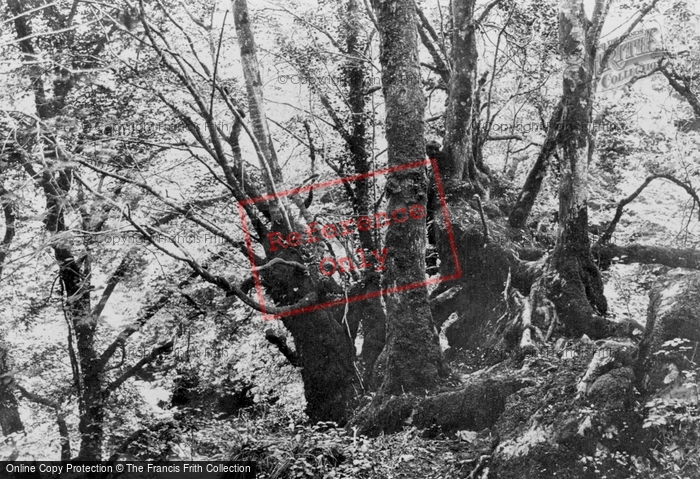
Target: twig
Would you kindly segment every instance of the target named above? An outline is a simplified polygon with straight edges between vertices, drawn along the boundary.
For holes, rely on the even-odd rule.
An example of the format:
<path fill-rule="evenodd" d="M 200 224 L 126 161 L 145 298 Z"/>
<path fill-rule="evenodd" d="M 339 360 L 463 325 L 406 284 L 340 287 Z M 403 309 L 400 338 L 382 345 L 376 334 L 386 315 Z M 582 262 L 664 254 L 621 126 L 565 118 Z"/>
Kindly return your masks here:
<path fill-rule="evenodd" d="M 630 203 L 655 179 L 665 179 L 674 183 L 686 190 L 686 191 L 700 207 L 700 198 L 692 186 L 668 174 L 655 174 L 646 178 L 644 182 L 631 194 L 620 202 L 617 207 L 615 215 L 607 229 L 600 237 L 597 242 L 597 245 L 602 245 L 609 242 L 621 218 L 625 206 Z"/>

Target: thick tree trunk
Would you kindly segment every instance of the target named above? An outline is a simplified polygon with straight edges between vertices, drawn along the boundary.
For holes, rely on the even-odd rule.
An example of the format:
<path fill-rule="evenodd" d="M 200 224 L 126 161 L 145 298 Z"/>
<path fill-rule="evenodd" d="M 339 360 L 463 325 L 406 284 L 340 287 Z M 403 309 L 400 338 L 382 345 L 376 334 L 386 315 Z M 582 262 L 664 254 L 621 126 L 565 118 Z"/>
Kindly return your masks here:
<path fill-rule="evenodd" d="M 355 395 L 356 376 L 354 363 L 355 355 L 354 345 L 345 325 L 336 320 L 333 309 L 329 309 L 283 317 L 282 322 L 293 337 L 299 362 L 303 368 L 301 372 L 307 404 L 306 411 L 311 421 L 334 421 L 340 424 L 345 422 L 350 411 Z M 295 304 L 311 292 L 316 292 L 321 303 L 327 300 L 319 279 L 295 267 L 284 264 L 280 264 L 264 271 L 261 279 L 266 291 L 278 306 Z M 278 256 L 289 261 L 303 262 L 300 252 L 285 250 Z"/>
<path fill-rule="evenodd" d="M 452 33 L 452 60 L 453 70 L 450 77 L 449 94 L 445 116 L 445 134 L 443 150 L 437 159 L 445 189 L 447 206 L 454 230 L 463 277 L 451 284 L 443 284 L 435 292 L 440 293 L 452 287 L 461 288 L 460 292 L 435 309 L 437 324 L 441 325 L 451 313 L 456 312 L 459 318 L 446 330 L 450 345 L 457 347 L 478 346 L 490 333 L 490 324 L 500 315 L 499 306 L 503 285 L 507 276 L 507 265 L 505 272 L 495 263 L 505 263 L 498 247 L 484 250 L 484 245 L 489 241 L 479 214 L 479 206 L 472 200 L 475 193 L 479 194 L 481 199 L 486 200 L 488 184 L 488 177 L 481 171 L 486 169 L 479 162 L 480 155 L 478 97 L 475 93 L 477 58 L 474 14 L 475 0 L 467 0 L 451 3 L 454 26 Z M 457 270 L 439 199 L 435 198 L 431 207 L 441 276 L 454 275 Z"/>
<path fill-rule="evenodd" d="M 457 313 L 457 319 L 446 330 L 446 336 L 452 348 L 474 348 L 483 346 L 493 335 L 496 320 L 503 314 L 503 290 L 510 271 L 517 265 L 518 261 L 513 252 L 508 250 L 507 239 L 502 236 L 495 222 L 491 222 L 491 238 L 487 242 L 479 215 L 475 208 L 466 201 L 459 198 L 449 197 L 448 208 L 453 227 L 459 265 L 455 264 L 451 243 L 447 235 L 444 215 L 438 213 L 436 220 L 438 235 L 437 247 L 441 259 L 440 268 L 440 275 L 446 277 L 454 274 L 459 266 L 462 272 L 462 277 L 450 283 L 442 283 L 433 294 L 441 294 L 451 287 L 460 289 L 454 294 L 449 294 L 439 299 L 435 297 L 432 305 L 436 326 L 440 327 L 452 313 Z"/>
<path fill-rule="evenodd" d="M 637 363 L 637 378 L 643 391 L 650 393 L 656 393 L 671 398 L 686 399 L 690 396 L 692 404 L 697 402 L 697 391 L 683 387 L 684 375 L 676 373 L 686 370 L 692 371 L 696 370 L 697 354 L 697 347 L 700 340 L 700 273 L 676 270 L 661 278 L 654 284 L 649 294 L 650 299 L 647 314 L 646 328 L 639 349 L 639 359 Z M 664 347 L 665 343 L 676 338 L 685 339 L 685 350 L 671 346 Z M 666 349 L 669 354 L 659 354 L 660 349 Z M 670 374 L 675 368 L 676 378 Z"/>
<path fill-rule="evenodd" d="M 312 422 L 323 421 L 334 421 L 342 426 L 347 420 L 355 393 L 353 389 L 355 373 L 352 359 L 354 355 L 354 346 L 351 340 L 345 333 L 344 326 L 335 321 L 329 311 L 320 311 L 291 317 L 284 320 L 285 326 L 292 334 L 301 365 L 301 372 L 307 404 L 306 412 Z"/>
<path fill-rule="evenodd" d="M 311 421 L 335 421 L 341 424 L 345 421 L 354 392 L 355 373 L 354 368 L 354 347 L 344 328 L 326 311 L 298 315 L 284 320 L 285 326 L 292 334 L 303 369 L 302 374 L 307 402 L 307 412 Z M 264 105 L 254 37 L 252 32 L 246 0 L 233 0 L 235 26 L 237 31 L 254 135 L 262 151 L 261 166 L 265 171 L 269 165 L 272 175 L 266 175 L 267 194 L 275 194 L 275 184 L 281 183 L 283 177 L 269 131 Z M 302 274 L 298 269 L 287 266 L 276 266 L 275 270 L 264 273 L 267 291 L 278 306 L 293 304 L 309 293 L 320 288 L 320 283 Z M 283 201 L 274 201 L 270 202 L 272 222 L 271 231 L 286 232 L 291 227 L 301 231 L 305 227 L 289 224 Z M 294 253 L 283 251 L 274 254 L 267 245 L 266 250 L 271 258 L 293 255 L 285 259 L 304 263 L 304 259 Z"/>
<path fill-rule="evenodd" d="M 423 121 L 425 102 L 421 88 L 416 12 L 413 0 L 386 0 L 377 4 L 381 43 L 382 82 L 386 106 L 386 132 L 390 167 L 397 167 L 425 157 Z M 417 288 L 409 291 L 393 293 L 386 297 L 387 312 L 386 371 L 381 390 L 385 395 L 397 395 L 409 392 L 424 392 L 437 384 L 440 377 L 446 373 L 439 345 L 437 333 L 432 322 L 426 288 Z M 385 288 L 394 288 L 425 280 L 426 222 L 423 218 L 400 223 L 392 222 L 387 231 L 385 244 L 388 252 L 383 282 Z M 386 188 L 389 199 L 388 212 L 404 208 L 408 211 L 413 207 L 426 211 L 427 177 L 423 168 L 390 173 Z"/>
<path fill-rule="evenodd" d="M 353 421 L 361 425 L 358 433 L 373 436 L 401 432 L 409 420 L 411 425 L 420 429 L 434 428 L 443 433 L 451 433 L 461 430 L 479 431 L 494 425 L 505 409 L 507 397 L 525 387 L 532 385 L 531 381 L 512 375 L 503 375 L 479 377 L 473 379 L 461 389 L 425 398 L 408 395 L 393 397 L 376 409 L 366 409 Z"/>
<path fill-rule="evenodd" d="M 588 234 L 588 165 L 590 144 L 589 129 L 592 108 L 594 63 L 595 59 L 587 45 L 589 25 L 582 3 L 578 0 L 560 0 L 559 37 L 561 54 L 568 65 L 563 74 L 562 115 L 562 125 L 557 144 L 562 164 L 559 197 L 559 225 L 556 246 L 548 261 L 543 275 L 533 288 L 533 299 L 536 312 L 545 297 L 552 302 L 566 334 L 580 335 L 584 333 L 596 338 L 609 334 L 608 322 L 601 317 L 608 310 L 600 273 L 590 255 L 590 242 Z"/>

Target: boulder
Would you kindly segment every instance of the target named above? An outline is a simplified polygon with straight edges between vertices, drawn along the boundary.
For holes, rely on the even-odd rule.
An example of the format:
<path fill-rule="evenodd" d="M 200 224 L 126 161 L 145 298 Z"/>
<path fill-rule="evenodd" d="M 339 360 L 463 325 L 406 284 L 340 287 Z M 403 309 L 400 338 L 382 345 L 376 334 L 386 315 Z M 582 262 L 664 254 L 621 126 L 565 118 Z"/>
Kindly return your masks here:
<path fill-rule="evenodd" d="M 675 397 L 674 390 L 683 389 L 683 370 L 695 369 L 698 356 L 698 344 L 700 340 L 700 272 L 677 269 L 671 271 L 654 284 L 650 292 L 650 300 L 647 312 L 647 325 L 640 347 L 639 361 L 637 367 L 637 375 L 641 382 L 641 387 L 646 394 Z"/>

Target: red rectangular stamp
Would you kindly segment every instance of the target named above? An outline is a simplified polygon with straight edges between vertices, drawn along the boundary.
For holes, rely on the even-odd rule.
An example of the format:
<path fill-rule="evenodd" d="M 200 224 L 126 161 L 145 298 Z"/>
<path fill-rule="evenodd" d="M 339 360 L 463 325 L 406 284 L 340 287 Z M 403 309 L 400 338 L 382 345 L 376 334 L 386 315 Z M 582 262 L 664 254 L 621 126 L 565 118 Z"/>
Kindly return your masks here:
<path fill-rule="evenodd" d="M 381 289 L 358 295 L 344 297 L 298 308 L 279 314 L 271 314 L 266 311 L 265 297 L 255 257 L 245 206 L 275 199 L 275 195 L 265 195 L 240 201 L 238 205 L 248 250 L 259 303 L 265 320 L 277 319 L 377 297 L 424 287 L 460 278 L 462 274 L 452 226 L 445 198 L 444 189 L 436 160 L 426 159 L 395 167 L 386 168 L 367 173 L 330 180 L 320 183 L 278 192 L 276 196 L 278 198 L 325 190 L 334 186 L 387 175 L 391 173 L 413 169 L 431 167 L 435 178 L 441 213 L 443 216 L 455 270 L 452 274 L 434 276 L 421 281 Z M 371 216 L 349 217 L 341 221 L 328 222 L 322 225 L 316 222 L 310 223 L 303 232 L 294 231 L 285 236 L 278 232 L 268 233 L 271 251 L 313 243 L 323 238 L 330 241 L 351 237 L 359 231 L 387 228 L 392 222 L 401 223 L 408 221 L 423 221 L 427 216 L 426 208 L 418 204 L 408 209 L 400 208 L 393 212 L 381 211 Z M 325 257 L 318 264 L 319 272 L 326 276 L 331 276 L 368 268 L 374 266 L 376 271 L 384 271 L 389 250 L 381 247 L 373 251 L 364 251 L 361 247 L 356 250 L 357 256 L 338 257 L 334 255 Z"/>

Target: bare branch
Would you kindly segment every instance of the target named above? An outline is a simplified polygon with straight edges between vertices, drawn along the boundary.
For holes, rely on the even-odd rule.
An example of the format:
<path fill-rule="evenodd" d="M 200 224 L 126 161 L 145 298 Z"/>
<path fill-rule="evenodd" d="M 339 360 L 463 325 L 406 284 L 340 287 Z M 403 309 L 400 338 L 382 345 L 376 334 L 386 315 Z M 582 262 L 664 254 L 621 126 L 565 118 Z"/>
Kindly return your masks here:
<path fill-rule="evenodd" d="M 482 24 L 485 20 L 492 9 L 503 1 L 504 0 L 493 0 L 488 4 L 486 6 L 478 18 L 476 22 L 478 24 Z"/>
<path fill-rule="evenodd" d="M 124 277 L 131 270 L 138 248 L 134 247 L 128 251 L 116 269 L 109 278 L 98 303 L 93 309 L 92 314 L 94 318 L 99 318 L 116 286 Z"/>
<path fill-rule="evenodd" d="M 700 206 L 700 199 L 697 193 L 691 185 L 678 179 L 671 175 L 665 174 L 657 174 L 647 177 L 645 180 L 634 192 L 624 199 L 618 204 L 615 215 L 605 232 L 602 234 L 597 242 L 597 245 L 603 245 L 609 242 L 621 218 L 625 206 L 630 203 L 655 179 L 665 179 L 674 183 L 684 189 L 691 196 L 698 206 Z"/>
<path fill-rule="evenodd" d="M 112 392 L 117 389 L 127 380 L 136 374 L 147 364 L 153 361 L 163 354 L 170 352 L 175 342 L 171 340 L 153 349 L 148 355 L 144 357 L 125 371 L 116 379 L 114 381 L 107 385 L 104 391 L 106 396 Z"/>
<path fill-rule="evenodd" d="M 624 33 L 609 45 L 606 49 L 598 66 L 599 72 L 606 66 L 608 61 L 614 52 L 629 36 L 637 26 L 656 5 L 661 0 L 653 0 L 649 5 L 638 12 L 638 16 L 629 26 Z M 600 27 L 602 30 L 602 24 L 605 18 L 601 18 Z"/>
<path fill-rule="evenodd" d="M 56 419 L 61 439 L 61 460 L 64 461 L 70 460 L 71 454 L 70 438 L 67 425 L 65 420 L 65 416 L 59 403 L 58 402 L 38 395 L 29 391 L 20 385 L 15 383 L 16 387 L 25 398 L 33 402 L 50 408 L 54 410 L 56 414 Z"/>

